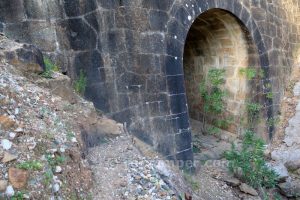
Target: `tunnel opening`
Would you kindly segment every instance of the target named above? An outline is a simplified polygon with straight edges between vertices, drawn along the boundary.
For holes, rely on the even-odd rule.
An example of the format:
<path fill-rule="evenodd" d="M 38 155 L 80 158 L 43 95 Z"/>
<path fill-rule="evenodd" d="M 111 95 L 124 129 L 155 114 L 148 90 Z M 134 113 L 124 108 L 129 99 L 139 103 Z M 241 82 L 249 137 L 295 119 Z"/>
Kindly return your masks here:
<path fill-rule="evenodd" d="M 245 127 L 243 123 L 247 123 L 249 117 L 247 105 L 251 101 L 259 102 L 260 81 L 255 77 L 248 77 L 252 75 L 258 76 L 260 68 L 260 60 L 256 45 L 255 45 L 247 28 L 232 14 L 222 9 L 212 9 L 200 15 L 193 23 L 188 33 L 186 40 L 183 59 L 186 93 L 189 110 L 190 122 L 193 135 L 193 144 L 200 135 L 208 135 L 219 136 L 225 138 L 235 138 L 240 136 L 243 132 Z M 222 111 L 218 113 L 210 112 L 206 105 L 211 103 L 204 101 L 203 87 L 206 92 L 210 91 L 209 95 L 215 95 L 212 90 L 213 86 L 206 83 L 210 80 L 212 70 L 213 72 L 221 72 L 223 81 L 218 87 L 222 93 L 222 100 L 218 103 L 222 104 Z M 255 128 L 264 137 L 265 126 L 257 124 Z M 211 98 L 205 101 L 214 101 Z M 201 138 L 202 142 L 206 139 Z"/>

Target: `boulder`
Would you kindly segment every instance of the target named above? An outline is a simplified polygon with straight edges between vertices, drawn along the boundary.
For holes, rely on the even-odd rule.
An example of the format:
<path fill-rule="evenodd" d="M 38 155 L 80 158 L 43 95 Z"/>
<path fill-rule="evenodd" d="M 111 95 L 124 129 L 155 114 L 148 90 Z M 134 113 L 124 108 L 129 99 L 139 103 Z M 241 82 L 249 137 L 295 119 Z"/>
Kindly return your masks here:
<path fill-rule="evenodd" d="M 4 60 L 10 64 L 13 65 L 21 71 L 27 73 L 41 73 L 44 71 L 45 67 L 43 56 L 42 52 L 36 47 L 34 45 L 18 43 L 14 41 L 10 40 L 6 37 L 2 35 L 0 35 L 0 60 Z"/>
<path fill-rule="evenodd" d="M 18 156 L 11 154 L 7 152 L 5 152 L 3 157 L 2 160 L 3 163 L 7 163 L 11 161 L 15 160 L 19 157 Z"/>
<path fill-rule="evenodd" d="M 278 176 L 278 180 L 279 182 L 283 182 L 287 180 L 286 179 L 289 177 L 289 173 L 287 169 L 283 163 L 278 163 L 276 164 L 270 164 L 270 168 L 271 168 L 276 172 Z"/>
<path fill-rule="evenodd" d="M 8 183 L 6 180 L 0 180 L 0 192 L 2 192 L 6 190 Z"/>
<path fill-rule="evenodd" d="M 289 161 L 284 164 L 287 169 L 291 171 L 295 171 L 299 169 L 300 167 L 300 160 L 291 160 Z"/>
<path fill-rule="evenodd" d="M 242 183 L 239 187 L 241 191 L 247 194 L 249 194 L 253 196 L 258 196 L 258 194 L 256 190 L 250 186 L 244 183 Z"/>
<path fill-rule="evenodd" d="M 16 122 L 7 116 L 3 115 L 1 115 L 0 118 L 0 128 L 6 130 L 8 130 L 14 128 L 16 124 Z"/>
<path fill-rule="evenodd" d="M 287 197 L 292 198 L 296 197 L 300 197 L 300 181 L 298 180 L 289 180 L 289 181 L 282 183 L 278 184 L 279 190 L 280 188 L 280 193 Z"/>
<path fill-rule="evenodd" d="M 87 147 L 92 147 L 96 146 L 102 142 L 100 141 L 105 141 L 105 138 L 114 138 L 124 133 L 123 125 L 118 123 L 115 121 L 104 117 L 100 117 L 92 115 L 88 117 L 81 120 L 82 138 L 85 143 Z"/>
<path fill-rule="evenodd" d="M 10 184 L 14 187 L 12 188 L 20 189 L 25 187 L 27 183 L 28 177 L 29 176 L 28 171 L 20 169 L 14 168 L 9 168 L 8 172 L 8 176 Z"/>
<path fill-rule="evenodd" d="M 234 178 L 226 178 L 225 180 L 224 178 L 224 183 L 225 181 L 227 185 L 235 187 L 240 185 L 241 184 L 239 180 L 240 179 Z"/>
<path fill-rule="evenodd" d="M 42 87 L 48 88 L 51 92 L 51 93 L 60 97 L 64 100 L 69 102 L 72 104 L 78 103 L 77 102 L 77 97 L 73 90 L 71 82 L 71 80 L 68 76 L 53 72 L 55 73 L 55 75 L 53 79 L 40 79 L 36 81 L 37 84 Z"/>

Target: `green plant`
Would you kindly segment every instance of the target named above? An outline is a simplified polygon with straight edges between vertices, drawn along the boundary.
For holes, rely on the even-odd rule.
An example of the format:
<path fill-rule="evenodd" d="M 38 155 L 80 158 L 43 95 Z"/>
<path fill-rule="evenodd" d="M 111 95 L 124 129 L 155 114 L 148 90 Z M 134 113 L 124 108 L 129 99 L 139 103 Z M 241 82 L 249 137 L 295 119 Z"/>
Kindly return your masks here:
<path fill-rule="evenodd" d="M 272 92 L 268 92 L 266 95 L 266 98 L 271 99 L 273 99 L 273 95 L 274 96 Z"/>
<path fill-rule="evenodd" d="M 21 191 L 19 191 L 15 193 L 11 198 L 11 200 L 23 200 L 24 193 Z"/>
<path fill-rule="evenodd" d="M 74 88 L 77 93 L 82 94 L 84 93 L 86 88 L 87 82 L 86 74 L 82 71 L 84 70 L 80 70 L 79 78 L 76 80 L 74 84 Z"/>
<path fill-rule="evenodd" d="M 280 118 L 277 116 L 273 117 L 272 117 L 268 119 L 267 118 L 267 123 L 268 127 L 274 126 L 275 125 L 279 123 L 280 122 Z"/>
<path fill-rule="evenodd" d="M 250 103 L 247 103 L 246 107 L 249 117 L 250 122 L 253 122 L 256 117 L 257 119 L 259 112 L 260 114 L 261 108 L 262 110 L 262 105 L 261 105 L 257 103 L 253 103 L 249 102 Z"/>
<path fill-rule="evenodd" d="M 271 188 L 275 187 L 277 180 L 277 174 L 271 169 L 267 166 L 266 161 L 264 157 L 264 149 L 265 142 L 261 139 L 256 137 L 254 132 L 247 130 L 244 135 L 243 140 L 242 147 L 240 151 L 236 149 L 234 143 L 230 151 L 225 152 L 225 157 L 229 162 L 228 166 L 229 170 L 240 178 L 245 182 L 255 188 L 265 187 L 267 188 Z"/>
<path fill-rule="evenodd" d="M 241 75 L 245 75 L 248 80 L 250 80 L 254 79 L 257 74 L 257 70 L 252 68 L 241 68 L 239 71 Z"/>
<path fill-rule="evenodd" d="M 45 68 L 44 72 L 42 74 L 43 77 L 46 78 L 52 78 L 53 72 L 55 71 L 59 71 L 59 67 L 52 62 L 49 58 L 44 58 Z"/>
<path fill-rule="evenodd" d="M 196 145 L 194 143 L 193 148 L 193 153 L 200 153 L 201 152 L 200 148 Z"/>
<path fill-rule="evenodd" d="M 212 126 L 207 128 L 207 133 L 211 135 L 216 135 L 220 134 L 220 130 L 221 132 L 220 128 Z"/>
<path fill-rule="evenodd" d="M 277 200 L 282 200 L 281 196 L 277 193 L 274 195 L 274 199 Z"/>
<path fill-rule="evenodd" d="M 43 168 L 43 164 L 40 162 L 35 160 L 33 161 L 26 161 L 22 163 L 18 164 L 17 165 L 16 167 L 20 169 L 31 170 L 35 170 L 37 171 L 42 169 Z"/>
<path fill-rule="evenodd" d="M 53 172 L 51 170 L 47 170 L 44 174 L 43 180 L 43 184 L 46 186 L 49 186 L 51 183 L 53 179 Z"/>
<path fill-rule="evenodd" d="M 208 72 L 207 79 L 200 83 L 199 90 L 203 107 L 204 114 L 203 121 L 204 132 L 208 132 L 211 134 L 216 134 L 220 131 L 217 127 L 206 129 L 205 125 L 207 120 L 206 118 L 207 114 L 211 114 L 210 115 L 215 117 L 219 117 L 224 114 L 225 108 L 224 97 L 226 96 L 226 92 L 222 87 L 225 82 L 224 76 L 225 74 L 225 70 L 223 69 L 210 69 Z M 217 126 L 221 128 L 223 127 L 221 126 Z"/>
<path fill-rule="evenodd" d="M 217 127 L 224 129 L 230 128 L 228 127 L 233 123 L 233 119 L 231 116 L 230 118 L 222 119 L 216 119 L 213 124 Z"/>
<path fill-rule="evenodd" d="M 49 165 L 52 167 L 62 164 L 66 161 L 66 157 L 64 156 L 56 156 L 52 157 L 49 153 L 47 156 L 46 154 L 46 158 L 47 160 Z"/>
<path fill-rule="evenodd" d="M 68 129 L 66 136 L 68 141 L 72 141 L 70 140 L 75 137 L 75 136 L 74 132 L 73 132 L 69 130 Z"/>
<path fill-rule="evenodd" d="M 196 191 L 200 189 L 200 187 L 199 182 L 195 181 L 193 177 L 190 173 L 186 172 L 184 172 L 184 177 L 185 181 L 189 183 L 193 191 Z"/>

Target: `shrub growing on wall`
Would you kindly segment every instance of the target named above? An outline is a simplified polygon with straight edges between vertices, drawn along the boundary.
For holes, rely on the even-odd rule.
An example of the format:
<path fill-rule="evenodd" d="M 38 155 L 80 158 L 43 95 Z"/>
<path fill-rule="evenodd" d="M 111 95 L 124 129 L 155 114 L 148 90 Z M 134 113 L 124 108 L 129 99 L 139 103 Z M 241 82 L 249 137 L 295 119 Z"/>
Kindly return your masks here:
<path fill-rule="evenodd" d="M 203 107 L 204 114 L 203 119 L 203 131 L 206 133 L 216 134 L 219 132 L 219 128 L 224 128 L 228 127 L 228 121 L 226 120 L 220 119 L 223 117 L 225 110 L 225 104 L 224 99 L 226 95 L 226 91 L 222 88 L 225 82 L 225 69 L 210 69 L 208 72 L 207 76 L 207 80 L 205 80 L 201 83 L 200 84 L 200 90 L 201 100 Z M 213 124 L 217 127 L 207 127 L 207 123 L 208 121 L 207 117 L 208 115 L 213 116 L 215 119 Z"/>

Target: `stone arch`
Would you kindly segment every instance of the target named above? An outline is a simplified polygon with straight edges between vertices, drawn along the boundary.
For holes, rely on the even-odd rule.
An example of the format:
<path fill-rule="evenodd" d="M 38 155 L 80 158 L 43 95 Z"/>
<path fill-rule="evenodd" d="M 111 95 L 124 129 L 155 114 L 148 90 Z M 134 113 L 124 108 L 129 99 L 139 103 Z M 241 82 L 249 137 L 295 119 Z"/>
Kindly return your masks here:
<path fill-rule="evenodd" d="M 238 0 L 209 0 L 199 1 L 189 0 L 182 3 L 175 3 L 171 9 L 170 14 L 170 19 L 167 25 L 166 44 L 166 54 L 165 63 L 167 82 L 170 98 L 170 105 L 172 114 L 179 116 L 177 127 L 182 135 L 181 138 L 186 138 L 191 141 L 191 134 L 189 130 L 190 126 L 188 112 L 186 94 L 184 83 L 183 60 L 184 48 L 188 33 L 194 21 L 203 13 L 211 9 L 220 9 L 229 13 L 237 19 L 248 30 L 253 42 L 257 49 L 261 69 L 264 71 L 265 75 L 261 85 L 266 86 L 270 81 L 268 77 L 270 64 L 269 63 L 268 53 L 258 27 L 255 21 L 245 7 Z M 264 99 L 265 113 L 266 117 L 272 117 L 273 113 L 272 104 L 272 99 Z M 184 154 L 180 152 L 182 156 L 178 156 L 178 159 L 184 159 L 184 157 L 187 152 L 192 152 L 186 150 Z M 269 127 L 269 138 L 272 138 L 273 127 Z M 176 139 L 177 146 L 182 146 L 181 141 Z M 262 87 L 265 93 L 269 92 L 267 87 Z"/>

